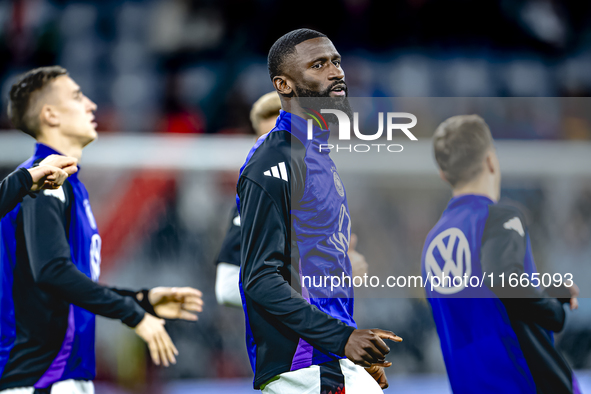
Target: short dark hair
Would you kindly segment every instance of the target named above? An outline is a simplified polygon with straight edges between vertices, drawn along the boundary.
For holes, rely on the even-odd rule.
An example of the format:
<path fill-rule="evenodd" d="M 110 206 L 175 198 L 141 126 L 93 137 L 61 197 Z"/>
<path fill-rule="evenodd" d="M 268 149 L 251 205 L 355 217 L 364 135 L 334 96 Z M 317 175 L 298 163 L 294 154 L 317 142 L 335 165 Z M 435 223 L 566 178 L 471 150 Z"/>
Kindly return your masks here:
<path fill-rule="evenodd" d="M 38 131 L 38 126 L 35 121 L 36 114 L 30 114 L 31 100 L 32 95 L 46 87 L 52 81 L 56 78 L 68 74 L 67 70 L 59 66 L 48 66 L 34 69 L 27 72 L 17 77 L 17 81 L 12 85 L 9 95 L 9 101 L 7 110 L 8 116 L 14 126 L 15 127 L 35 138 Z"/>
<path fill-rule="evenodd" d="M 271 80 L 276 76 L 283 73 L 283 69 L 286 58 L 293 54 L 295 51 L 295 46 L 304 41 L 315 38 L 324 37 L 328 37 L 325 35 L 317 31 L 303 28 L 304 29 L 297 29 L 285 34 L 276 41 L 271 48 L 268 55 L 268 69 Z"/>
<path fill-rule="evenodd" d="M 489 149 L 493 146 L 492 135 L 486 122 L 479 115 L 460 115 L 449 118 L 440 124 L 434 133 L 433 142 L 435 158 L 447 181 L 454 187 L 464 184 L 474 179 L 482 170 L 482 162 Z"/>

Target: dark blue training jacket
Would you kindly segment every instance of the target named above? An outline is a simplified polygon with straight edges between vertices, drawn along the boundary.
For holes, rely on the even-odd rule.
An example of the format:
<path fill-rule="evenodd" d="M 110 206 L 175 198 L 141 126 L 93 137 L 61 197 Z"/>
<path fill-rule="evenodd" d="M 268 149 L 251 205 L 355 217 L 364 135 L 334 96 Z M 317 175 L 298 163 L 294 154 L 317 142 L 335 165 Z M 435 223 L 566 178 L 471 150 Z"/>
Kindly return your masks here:
<path fill-rule="evenodd" d="M 344 358 L 344 347 L 356 326 L 353 317 L 353 286 L 329 287 L 315 286 L 323 276 L 352 276 L 351 264 L 347 254 L 351 230 L 351 224 L 345 191 L 335 166 L 326 149 L 319 151 L 319 145 L 327 143 L 330 131 L 314 127 L 314 139 L 308 140 L 306 120 L 281 110 L 274 129 L 260 138 L 250 152 L 242 168 L 237 188 L 241 222 L 241 265 L 240 286 L 246 320 L 247 343 L 251 364 L 255 374 L 254 387 L 258 388 L 264 383 L 278 374 Z"/>
<path fill-rule="evenodd" d="M 430 282 L 426 284 L 427 296 L 431 305 L 451 386 L 455 394 L 494 394 L 579 393 L 578 386 L 569 366 L 553 345 L 553 333 L 561 330 L 566 319 L 563 304 L 570 299 L 566 288 L 554 289 L 555 298 L 550 296 L 552 288 L 543 291 L 538 287 L 509 287 L 509 276 L 514 273 L 518 277 L 525 273 L 530 277 L 537 272 L 523 215 L 513 207 L 495 204 L 489 198 L 478 195 L 463 195 L 453 198 L 426 240 L 422 257 L 423 278 L 444 275 L 469 278 L 486 276 L 481 287 L 474 278 L 471 283 L 456 281 L 456 286 L 435 287 L 431 290 Z M 504 273 L 504 288 L 500 281 Z"/>

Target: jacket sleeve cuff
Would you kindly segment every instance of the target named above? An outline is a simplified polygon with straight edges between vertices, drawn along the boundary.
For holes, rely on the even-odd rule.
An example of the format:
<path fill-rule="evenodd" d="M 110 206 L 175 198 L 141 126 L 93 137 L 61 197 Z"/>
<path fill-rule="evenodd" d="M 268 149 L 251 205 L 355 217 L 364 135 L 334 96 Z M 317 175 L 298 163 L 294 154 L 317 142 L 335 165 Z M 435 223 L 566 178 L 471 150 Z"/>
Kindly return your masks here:
<path fill-rule="evenodd" d="M 551 297 L 558 299 L 562 304 L 570 302 L 571 295 L 570 294 L 570 290 L 564 285 L 557 288 L 553 286 L 545 289 L 546 294 Z"/>
<path fill-rule="evenodd" d="M 344 357 L 345 355 L 345 349 L 346 345 L 348 342 L 349 338 L 355 329 L 354 327 L 348 325 L 344 328 L 343 333 L 338 348 L 338 350 L 335 354 L 339 356 Z"/>
<path fill-rule="evenodd" d="M 25 168 L 20 168 L 19 170 L 20 174 L 19 175 L 23 181 L 23 185 L 25 186 L 25 191 L 22 192 L 26 195 L 28 193 L 31 188 L 33 184 L 33 180 L 31 175 L 29 171 Z"/>
<path fill-rule="evenodd" d="M 154 316 L 159 317 L 155 311 L 153 305 L 150 303 L 149 298 L 149 289 L 143 289 L 136 293 L 135 298 L 140 306 L 147 312 Z"/>
<path fill-rule="evenodd" d="M 122 322 L 131 328 L 135 328 L 143 319 L 145 315 L 146 311 L 145 311 L 136 303 L 134 303 L 134 307 L 133 305 L 134 310 L 132 314 L 124 319 L 122 319 Z"/>
<path fill-rule="evenodd" d="M 133 299 L 134 303 L 138 308 L 141 312 L 142 319 L 145 312 L 152 314 L 154 316 L 159 317 L 156 313 L 153 307 L 150 303 L 149 298 L 149 289 L 144 289 L 137 291 L 130 290 L 126 289 L 112 288 L 110 289 L 122 296 L 129 297 Z"/>
<path fill-rule="evenodd" d="M 21 182 L 20 197 L 21 199 L 28 195 L 32 197 L 36 197 L 36 193 L 30 191 L 33 185 L 33 180 L 31 175 L 28 169 L 21 167 L 15 172 Z"/>

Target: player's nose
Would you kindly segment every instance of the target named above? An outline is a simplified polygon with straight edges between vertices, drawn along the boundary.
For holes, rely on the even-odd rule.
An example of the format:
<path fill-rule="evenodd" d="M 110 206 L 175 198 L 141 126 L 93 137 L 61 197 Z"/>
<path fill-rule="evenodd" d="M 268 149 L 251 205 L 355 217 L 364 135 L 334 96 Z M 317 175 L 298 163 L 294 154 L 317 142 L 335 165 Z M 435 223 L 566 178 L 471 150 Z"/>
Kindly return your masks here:
<path fill-rule="evenodd" d="M 329 75 L 328 76 L 331 81 L 338 80 L 342 80 L 346 77 L 343 70 L 339 65 L 338 68 L 335 64 L 331 63 Z"/>
<path fill-rule="evenodd" d="M 85 95 L 85 97 L 87 101 L 87 106 L 88 110 L 92 112 L 96 111 L 97 107 L 96 103 L 95 103 L 87 97 Z"/>

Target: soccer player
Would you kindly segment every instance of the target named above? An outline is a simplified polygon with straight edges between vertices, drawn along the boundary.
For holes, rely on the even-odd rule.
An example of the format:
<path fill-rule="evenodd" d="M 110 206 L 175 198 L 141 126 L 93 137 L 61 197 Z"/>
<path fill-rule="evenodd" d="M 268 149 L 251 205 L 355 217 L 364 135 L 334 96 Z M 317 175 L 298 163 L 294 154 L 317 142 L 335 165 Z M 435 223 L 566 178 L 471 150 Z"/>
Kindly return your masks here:
<path fill-rule="evenodd" d="M 237 202 L 241 216 L 241 264 L 240 287 L 246 319 L 247 347 L 254 374 L 254 388 L 267 393 L 381 393 L 387 382 L 382 368 L 391 365 L 384 357 L 390 350 L 382 339 L 403 340 L 389 331 L 357 329 L 353 317 L 353 292 L 351 286 L 334 289 L 302 287 L 300 276 L 351 275 L 351 264 L 346 252 L 350 237 L 350 222 L 345 192 L 333 162 L 326 151 L 319 152 L 318 144 L 327 142 L 330 131 L 315 126 L 313 140 L 306 140 L 307 116 L 298 101 L 303 97 L 323 97 L 338 106 L 342 104 L 347 92 L 340 56 L 332 43 L 324 34 L 308 29 L 300 29 L 285 34 L 274 43 L 268 55 L 268 67 L 272 82 L 281 99 L 282 109 L 273 129 L 258 140 L 249 153 L 241 171 L 237 187 Z M 360 366 L 371 367 L 373 378 Z"/>
<path fill-rule="evenodd" d="M 489 128 L 482 118 L 476 115 L 450 117 L 438 127 L 433 138 L 434 151 L 441 178 L 452 186 L 453 196 L 438 222 L 427 237 L 422 256 L 423 278 L 443 275 L 457 279 L 455 283 L 433 280 L 434 288 L 427 282 L 427 295 L 431 305 L 452 390 L 455 394 L 482 393 L 530 394 L 551 393 L 580 393 L 575 378 L 569 366 L 553 345 L 553 333 L 561 330 L 565 321 L 564 303 L 570 304 L 571 309 L 577 309 L 578 288 L 572 283 L 565 280 L 570 287 L 548 288 L 520 285 L 513 288 L 508 283 L 510 274 L 520 278 L 525 274 L 535 286 L 536 269 L 524 216 L 517 208 L 496 203 L 500 196 L 500 169 Z M 471 278 L 476 277 L 480 280 L 484 274 L 486 286 L 479 287 Z M 461 284 L 457 278 L 465 275 L 466 279 Z M 504 275 L 504 288 L 500 275 Z"/>
<path fill-rule="evenodd" d="M 222 305 L 241 307 L 242 303 L 239 289 L 240 255 L 240 216 L 235 205 L 232 210 L 230 226 L 222 245 L 217 261 L 216 281 L 215 290 L 217 302 Z M 278 93 L 274 91 L 262 96 L 254 103 L 250 113 L 250 120 L 257 137 L 259 138 L 274 128 L 281 109 L 281 102 Z M 352 268 L 353 276 L 362 276 L 367 273 L 368 266 L 364 256 L 355 249 L 357 241 L 356 235 L 352 233 L 348 253 Z"/>
<path fill-rule="evenodd" d="M 45 159 L 36 167 L 30 169 L 20 168 L 13 172 L 0 183 L 0 219 L 7 213 L 13 209 L 25 196 L 31 192 L 36 192 L 43 189 L 56 189 L 60 187 L 70 174 L 77 172 L 77 160 L 74 158 L 52 155 Z"/>
<path fill-rule="evenodd" d="M 0 299 L 1 316 L 0 365 L 0 390 L 12 393 L 48 393 L 59 394 L 94 393 L 92 381 L 95 375 L 94 337 L 95 314 L 121 320 L 147 342 L 153 362 L 167 366 L 175 361 L 176 349 L 164 327 L 164 318 L 179 318 L 196 321 L 194 313 L 201 310 L 201 292 L 190 288 L 156 288 L 139 292 L 109 288 L 99 285 L 101 240 L 85 188 L 77 173 L 70 176 L 59 189 L 43 191 L 34 197 L 28 196 L 0 222 L 2 241 L 0 249 L 2 276 Z M 83 148 L 96 138 L 94 116 L 95 104 L 85 96 L 63 68 L 54 66 L 36 69 L 24 74 L 11 88 L 8 114 L 15 126 L 35 138 L 37 142 L 35 154 L 19 167 L 29 168 L 51 154 L 64 154 L 80 160 Z"/>

